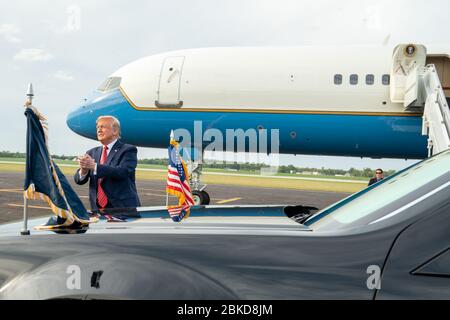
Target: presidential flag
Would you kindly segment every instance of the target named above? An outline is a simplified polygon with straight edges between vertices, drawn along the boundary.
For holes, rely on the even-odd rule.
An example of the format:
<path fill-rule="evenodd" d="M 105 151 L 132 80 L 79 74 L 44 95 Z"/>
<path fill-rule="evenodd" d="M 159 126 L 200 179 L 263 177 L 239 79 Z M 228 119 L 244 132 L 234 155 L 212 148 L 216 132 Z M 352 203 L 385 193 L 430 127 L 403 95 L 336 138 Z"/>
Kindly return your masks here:
<path fill-rule="evenodd" d="M 166 191 L 169 194 L 177 196 L 178 200 L 178 205 L 174 206 L 168 206 L 168 212 L 173 221 L 178 222 L 188 217 L 190 212 L 190 207 L 194 205 L 189 182 L 189 174 L 185 163 L 179 153 L 179 145 L 175 140 L 171 139 L 169 148 L 168 149 L 169 156 L 168 173 Z"/>
<path fill-rule="evenodd" d="M 58 228 L 73 228 L 87 225 L 89 223 L 98 221 L 98 218 L 91 218 L 83 204 L 68 182 L 64 175 L 52 159 L 49 152 L 46 119 L 33 107 L 31 106 L 26 109 L 25 113 L 27 120 L 26 171 L 25 169 L 24 197 L 28 199 L 41 199 L 47 202 L 54 214 L 45 225 L 34 227 L 38 230 L 48 230 Z"/>

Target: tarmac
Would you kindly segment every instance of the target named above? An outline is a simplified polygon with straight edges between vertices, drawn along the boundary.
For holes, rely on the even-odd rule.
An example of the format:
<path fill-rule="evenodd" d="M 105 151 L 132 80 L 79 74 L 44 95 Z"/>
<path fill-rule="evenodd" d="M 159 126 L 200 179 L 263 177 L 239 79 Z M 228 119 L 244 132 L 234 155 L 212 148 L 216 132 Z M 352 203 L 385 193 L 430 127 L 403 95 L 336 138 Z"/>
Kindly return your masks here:
<path fill-rule="evenodd" d="M 258 205 L 271 204 L 294 205 L 292 204 L 314 206 L 321 209 L 351 194 L 347 193 L 310 191 L 276 188 L 235 186 L 216 184 L 209 184 L 206 189 L 212 199 L 210 204 L 219 205 L 236 205 L 251 204 Z M 10 172 L 0 172 L 0 223 L 3 223 L 22 219 L 23 215 L 23 191 L 24 173 Z M 151 180 L 138 180 L 137 187 L 142 206 L 158 206 L 165 205 L 166 201 L 165 184 L 163 181 Z M 29 200 L 29 217 L 37 217 L 48 216 L 52 214 L 50 209 L 44 201 L 38 200 Z M 67 176 L 67 178 L 87 209 L 90 209 L 88 198 L 88 185 L 79 186 L 74 183 L 72 177 Z"/>

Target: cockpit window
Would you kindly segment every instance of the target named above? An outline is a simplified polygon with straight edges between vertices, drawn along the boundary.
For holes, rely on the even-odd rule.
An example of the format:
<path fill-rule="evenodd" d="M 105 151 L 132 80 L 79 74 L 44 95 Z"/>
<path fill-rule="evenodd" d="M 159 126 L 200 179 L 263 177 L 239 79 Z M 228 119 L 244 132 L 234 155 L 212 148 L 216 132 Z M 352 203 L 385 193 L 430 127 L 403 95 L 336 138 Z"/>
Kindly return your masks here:
<path fill-rule="evenodd" d="M 417 190 L 425 190 L 427 185 L 431 184 L 450 172 L 450 149 L 431 158 L 426 159 L 383 180 L 349 197 L 318 212 L 308 219 L 304 224 L 316 230 L 332 230 L 357 226 L 362 226 L 381 219 L 396 209 L 396 206 L 402 206 L 401 202 L 415 193 L 415 197 L 421 196 Z"/>
<path fill-rule="evenodd" d="M 104 92 L 111 91 L 115 89 L 119 88 L 121 82 L 121 78 L 119 77 L 109 77 L 96 89 L 99 91 Z"/>

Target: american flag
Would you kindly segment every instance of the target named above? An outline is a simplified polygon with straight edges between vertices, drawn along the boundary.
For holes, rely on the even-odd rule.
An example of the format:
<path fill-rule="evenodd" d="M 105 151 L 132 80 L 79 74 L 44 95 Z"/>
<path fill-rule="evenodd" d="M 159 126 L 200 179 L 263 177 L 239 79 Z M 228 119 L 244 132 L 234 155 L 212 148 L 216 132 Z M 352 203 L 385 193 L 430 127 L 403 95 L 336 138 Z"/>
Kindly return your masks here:
<path fill-rule="evenodd" d="M 178 143 L 172 139 L 168 150 L 169 156 L 168 173 L 166 190 L 168 194 L 171 194 L 177 196 L 179 202 L 177 206 L 168 206 L 168 211 L 173 221 L 178 222 L 188 217 L 190 210 L 190 206 L 193 206 L 194 204 L 189 183 L 189 178 L 186 166 L 182 158 L 180 157 L 178 149 Z"/>
<path fill-rule="evenodd" d="M 180 222 L 183 218 L 187 218 L 187 217 L 189 214 L 190 206 L 187 204 L 180 206 L 172 206 L 168 208 L 168 210 L 169 214 L 173 221 L 178 222 Z"/>

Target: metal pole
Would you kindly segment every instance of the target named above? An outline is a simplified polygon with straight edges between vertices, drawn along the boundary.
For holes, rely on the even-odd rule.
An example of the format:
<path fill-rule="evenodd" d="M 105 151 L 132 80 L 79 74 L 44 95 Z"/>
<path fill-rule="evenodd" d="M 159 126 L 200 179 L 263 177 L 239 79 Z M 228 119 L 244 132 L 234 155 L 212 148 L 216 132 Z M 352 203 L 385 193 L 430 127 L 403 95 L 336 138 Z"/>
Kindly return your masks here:
<path fill-rule="evenodd" d="M 169 198 L 167 190 L 166 191 L 166 207 L 168 207 Z"/>
<path fill-rule="evenodd" d="M 27 199 L 24 194 L 24 202 L 23 221 L 23 227 L 20 233 L 22 235 L 30 235 L 30 231 L 28 229 L 28 199 Z M 33 96 L 34 96 L 32 83 L 31 82 L 28 86 L 27 95 L 26 93 L 27 99 L 27 103 L 28 101 L 30 106 L 32 103 Z"/>
<path fill-rule="evenodd" d="M 166 190 L 166 207 L 168 207 L 169 203 L 169 195 Z M 173 130 L 171 130 L 170 137 L 170 143 L 174 138 L 174 134 Z"/>
<path fill-rule="evenodd" d="M 30 235 L 30 230 L 29 232 L 27 224 L 28 216 L 28 200 L 25 196 L 24 199 L 24 203 L 23 220 L 23 227 L 20 233 L 22 235 Z"/>

